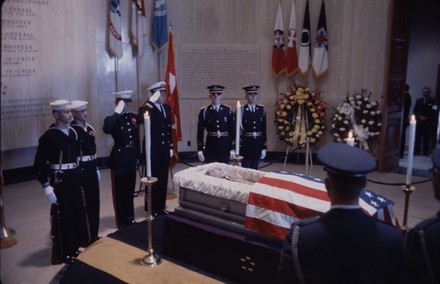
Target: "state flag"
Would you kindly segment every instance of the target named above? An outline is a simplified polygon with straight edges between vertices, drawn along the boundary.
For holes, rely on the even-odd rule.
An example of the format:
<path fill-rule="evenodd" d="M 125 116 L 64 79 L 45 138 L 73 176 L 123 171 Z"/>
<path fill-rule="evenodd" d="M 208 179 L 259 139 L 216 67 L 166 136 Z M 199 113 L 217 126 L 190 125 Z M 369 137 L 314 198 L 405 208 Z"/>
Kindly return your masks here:
<path fill-rule="evenodd" d="M 323 1 L 322 3 L 318 23 L 316 35 L 316 40 L 313 55 L 312 64 L 314 71 L 316 77 L 321 77 L 328 69 L 328 38 L 327 31 L 325 9 L 325 5 Z"/>
<path fill-rule="evenodd" d="M 285 43 L 283 25 L 283 18 L 282 13 L 281 4 L 279 1 L 278 7 L 275 26 L 274 31 L 273 45 L 272 58 L 272 71 L 275 77 L 280 76 L 285 70 L 286 63 L 285 60 L 285 54 L 284 47 Z"/>
<path fill-rule="evenodd" d="M 288 76 L 291 76 L 298 68 L 298 56 L 297 52 L 296 23 L 296 14 L 295 1 L 292 1 L 292 5 L 290 18 L 288 38 L 287 48 L 286 53 L 287 53 L 286 64 L 286 72 Z"/>
<path fill-rule="evenodd" d="M 178 93 L 176 76 L 175 61 L 174 45 L 173 40 L 173 34 L 170 30 L 169 34 L 168 59 L 165 78 L 166 88 L 165 103 L 171 107 L 172 111 L 172 133 L 173 155 L 170 162 L 170 166 L 172 169 L 179 160 L 178 153 L 178 141 L 182 141 L 182 136 L 180 118 L 180 110 Z"/>
<path fill-rule="evenodd" d="M 299 50 L 299 67 L 300 71 L 304 74 L 307 73 L 309 67 L 311 54 L 310 45 L 310 24 L 309 7 L 309 3 L 307 0 L 305 11 L 303 25 Z"/>
<path fill-rule="evenodd" d="M 110 56 L 120 58 L 123 54 L 122 38 L 121 27 L 122 27 L 121 20 L 121 8 L 119 0 L 109 0 L 108 5 L 109 20 L 107 24 L 108 38 L 107 37 L 108 43 L 108 51 Z"/>
<path fill-rule="evenodd" d="M 167 12 L 167 7 L 166 0 L 154 0 L 153 23 L 153 27 L 152 44 L 155 50 L 159 51 L 167 44 L 168 40 Z"/>
<path fill-rule="evenodd" d="M 132 0 L 132 9 L 131 20 L 130 37 L 131 43 L 137 50 L 138 56 L 142 57 L 144 52 L 145 42 L 147 34 L 146 14 L 145 5 L 145 0 Z"/>

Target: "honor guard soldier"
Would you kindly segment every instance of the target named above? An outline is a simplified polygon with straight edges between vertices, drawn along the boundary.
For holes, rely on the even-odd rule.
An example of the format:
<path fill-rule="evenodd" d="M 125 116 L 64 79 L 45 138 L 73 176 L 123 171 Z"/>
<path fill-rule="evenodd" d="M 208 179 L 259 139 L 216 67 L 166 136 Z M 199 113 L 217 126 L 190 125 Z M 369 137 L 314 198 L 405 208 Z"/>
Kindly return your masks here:
<path fill-rule="evenodd" d="M 212 162 L 219 162 L 228 164 L 230 157 L 234 153 L 232 142 L 234 140 L 235 132 L 235 126 L 233 113 L 230 107 L 221 103 L 221 99 L 224 86 L 218 85 L 211 85 L 207 87 L 209 91 L 209 96 L 211 100 L 211 105 L 201 108 L 198 117 L 197 142 L 198 146 L 198 157 L 201 162 L 211 163 Z M 204 132 L 206 128 L 207 133 L 205 144 Z"/>
<path fill-rule="evenodd" d="M 83 231 L 83 221 L 84 211 L 82 205 L 80 178 L 77 162 L 77 144 L 78 138 L 77 134 L 73 128 L 68 125 L 73 121 L 69 100 L 57 100 L 50 103 L 55 121 L 44 134 L 40 137 L 34 163 L 34 167 L 36 171 L 37 178 L 41 184 L 47 197 L 51 203 L 51 234 L 53 243 L 52 258 L 52 264 L 67 263 L 71 263 L 78 254 L 78 250 L 80 245 L 80 238 Z"/>
<path fill-rule="evenodd" d="M 78 140 L 79 140 L 77 153 L 79 153 L 78 159 L 81 175 L 81 179 L 83 203 L 85 207 L 85 226 L 86 226 L 84 242 L 89 244 L 92 243 L 98 239 L 100 212 L 100 197 L 99 184 L 100 174 L 97 163 L 95 136 L 95 130 L 90 124 L 86 122 L 87 116 L 87 106 L 88 102 L 80 100 L 74 100 L 70 103 L 74 121 L 70 124 L 74 128 L 78 135 Z"/>
<path fill-rule="evenodd" d="M 168 183 L 168 174 L 170 163 L 170 159 L 173 154 L 173 148 L 171 132 L 172 130 L 172 115 L 170 106 L 164 104 L 165 96 L 165 82 L 161 81 L 152 85 L 146 91 L 152 93 L 148 101 L 143 106 L 139 108 L 138 120 L 143 121 L 145 112 L 149 113 L 151 125 L 151 174 L 159 180 L 152 185 L 152 212 L 153 216 L 163 215 L 169 213 L 166 209 L 166 198 Z M 141 160 L 145 160 L 145 147 L 143 147 L 144 153 Z M 145 204 L 145 208 L 147 209 L 147 204 Z"/>
<path fill-rule="evenodd" d="M 105 118 L 104 122 L 103 131 L 113 137 L 114 143 L 110 156 L 110 163 L 112 182 L 113 201 L 117 228 L 123 228 L 134 223 L 134 205 L 133 201 L 136 182 L 136 175 L 139 163 L 140 154 L 139 135 L 139 127 L 136 114 L 128 112 L 128 105 L 132 100 L 132 91 L 128 90 L 114 93 L 116 107 L 113 114 Z"/>
<path fill-rule="evenodd" d="M 409 233 L 407 239 L 407 250 L 409 259 L 407 268 L 409 272 L 409 283 L 440 283 L 440 210 L 434 217 L 424 220 L 414 227 Z M 432 154 L 432 159 L 434 166 L 433 190 L 435 199 L 440 200 L 440 148 L 437 148 Z"/>
<path fill-rule="evenodd" d="M 243 158 L 241 165 L 246 168 L 258 169 L 260 159 L 264 159 L 266 155 L 267 144 L 266 121 L 266 113 L 263 105 L 256 104 L 259 86 L 257 85 L 252 85 L 243 88 L 245 92 L 245 97 L 247 100 L 247 104 L 243 106 L 241 112 L 242 116 L 241 121 L 240 150 L 240 154 Z"/>
<path fill-rule="evenodd" d="M 376 169 L 376 161 L 371 155 L 363 150 L 340 143 L 333 143 L 323 146 L 316 155 L 327 173 L 325 185 L 331 204 L 330 210 L 319 217 L 296 221 L 292 224 L 284 243 L 281 257 L 278 283 L 373 283 L 377 284 L 394 283 L 402 283 L 404 272 L 405 255 L 403 238 L 398 228 L 365 214 L 359 205 L 359 198 L 361 191 L 366 185 L 366 174 Z"/>

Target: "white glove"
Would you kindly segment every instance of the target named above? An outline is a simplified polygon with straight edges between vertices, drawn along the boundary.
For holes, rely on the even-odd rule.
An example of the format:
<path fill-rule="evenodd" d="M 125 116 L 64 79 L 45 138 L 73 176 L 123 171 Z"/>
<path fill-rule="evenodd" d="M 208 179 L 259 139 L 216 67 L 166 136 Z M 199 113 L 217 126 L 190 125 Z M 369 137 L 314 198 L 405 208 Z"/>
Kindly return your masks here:
<path fill-rule="evenodd" d="M 125 104 L 124 100 L 120 100 L 114 111 L 119 114 L 121 114 L 124 108 Z"/>
<path fill-rule="evenodd" d="M 170 159 L 172 157 L 174 153 L 172 149 L 170 149 Z"/>
<path fill-rule="evenodd" d="M 202 162 L 206 159 L 205 158 L 202 151 L 198 151 L 197 156 L 198 154 L 199 161 Z"/>
<path fill-rule="evenodd" d="M 43 188 L 45 189 L 44 190 L 45 194 L 49 200 L 51 204 L 52 203 L 53 204 L 57 203 L 57 198 L 54 192 L 54 188 L 52 186 L 48 185 L 47 186 Z"/>
<path fill-rule="evenodd" d="M 261 155 L 261 159 L 264 159 L 266 156 L 266 151 L 268 150 L 264 149 L 263 148 Z"/>
<path fill-rule="evenodd" d="M 99 169 L 96 170 L 98 181 L 101 180 L 101 175 Z"/>
<path fill-rule="evenodd" d="M 236 157 L 236 153 L 235 150 L 230 150 L 230 159 L 234 159 Z"/>

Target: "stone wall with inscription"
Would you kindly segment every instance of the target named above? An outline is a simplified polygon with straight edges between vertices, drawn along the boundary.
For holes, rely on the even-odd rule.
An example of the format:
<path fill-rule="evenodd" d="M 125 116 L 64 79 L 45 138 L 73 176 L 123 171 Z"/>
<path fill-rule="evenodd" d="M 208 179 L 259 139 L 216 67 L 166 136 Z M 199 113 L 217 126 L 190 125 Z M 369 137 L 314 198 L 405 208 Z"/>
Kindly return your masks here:
<path fill-rule="evenodd" d="M 131 111 L 135 112 L 148 96 L 146 89 L 149 85 L 165 78 L 167 47 L 159 53 L 150 45 L 153 0 L 146 0 L 147 12 L 147 44 L 142 57 L 138 56 L 136 51 L 130 43 L 128 34 L 131 6 L 130 1 L 120 1 L 123 49 L 123 56 L 118 60 L 108 55 L 106 47 L 107 0 L 5 0 L 2 6 L 1 135 L 2 167 L 6 169 L 32 165 L 38 139 L 53 121 L 48 103 L 57 98 L 89 100 L 89 121 L 97 131 L 98 156 L 105 157 L 109 155 L 113 142 L 110 136 L 101 131 L 104 118 L 113 112 L 114 107 L 112 91 L 132 89 L 135 93 Z M 332 107 L 337 106 L 346 94 L 364 88 L 370 89 L 374 96 L 380 97 L 383 85 L 388 7 L 388 1 L 379 0 L 359 1 L 347 0 L 326 2 L 330 69 L 327 75 L 319 80 L 315 79 L 310 71 L 306 77 L 296 73 L 291 79 L 284 76 L 274 79 L 271 70 L 273 32 L 278 1 L 269 0 L 241 1 L 219 0 L 215 1 L 199 0 L 167 0 L 168 10 L 168 23 L 172 25 L 175 38 L 176 67 L 182 117 L 183 140 L 179 143 L 179 151 L 195 151 L 197 115 L 199 108 L 209 103 L 206 86 L 213 83 L 224 84 L 226 88 L 223 103 L 235 106 L 237 100 L 245 102 L 242 87 L 253 83 L 261 85 L 259 103 L 264 104 L 267 110 L 269 135 L 268 151 L 285 151 L 286 146 L 277 138 L 273 121 L 278 92 L 285 92 L 295 83 L 321 89 L 323 99 L 329 104 L 329 117 Z M 312 39 L 316 29 L 321 1 L 311 1 L 310 8 Z M 306 0 L 296 0 L 297 30 L 301 29 Z M 291 0 L 282 2 L 285 30 L 289 25 Z"/>

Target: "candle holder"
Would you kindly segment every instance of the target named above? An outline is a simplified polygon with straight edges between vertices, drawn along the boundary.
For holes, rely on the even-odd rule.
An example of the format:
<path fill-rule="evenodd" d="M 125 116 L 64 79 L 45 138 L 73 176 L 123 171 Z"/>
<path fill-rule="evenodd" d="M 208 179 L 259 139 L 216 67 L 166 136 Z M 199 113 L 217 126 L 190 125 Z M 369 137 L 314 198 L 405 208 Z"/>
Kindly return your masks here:
<path fill-rule="evenodd" d="M 409 205 L 409 201 L 411 193 L 415 191 L 415 187 L 411 185 L 405 185 L 401 188 L 405 195 L 404 217 L 403 221 L 403 225 L 401 229 L 403 233 L 404 234 L 409 231 L 409 229 L 407 225 L 408 213 Z"/>
<path fill-rule="evenodd" d="M 244 158 L 244 157 L 239 155 L 235 155 L 235 156 L 231 158 L 232 161 L 234 165 L 241 167 L 241 162 Z"/>
<path fill-rule="evenodd" d="M 145 186 L 145 190 L 147 190 L 147 214 L 148 236 L 148 250 L 146 255 L 140 260 L 140 264 L 146 266 L 153 267 L 158 265 L 161 263 L 161 259 L 158 255 L 154 254 L 154 250 L 152 244 L 152 222 L 153 218 L 152 213 L 152 206 L 151 189 L 153 184 L 159 180 L 154 177 L 145 177 L 140 180 Z"/>

